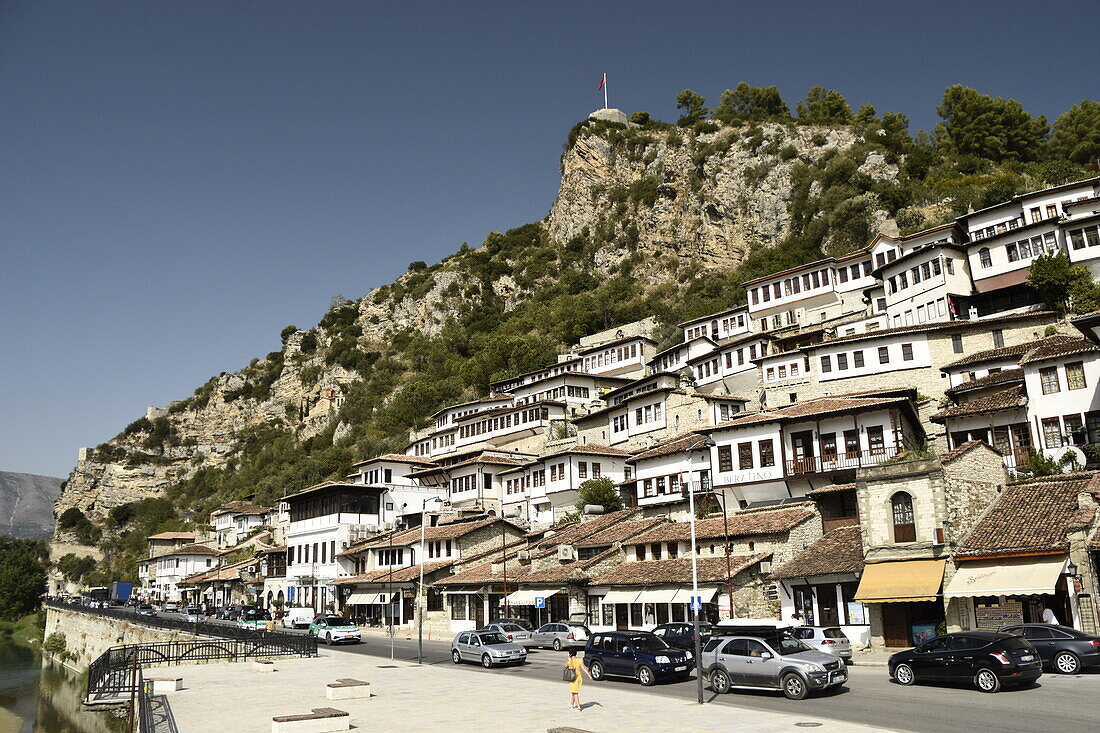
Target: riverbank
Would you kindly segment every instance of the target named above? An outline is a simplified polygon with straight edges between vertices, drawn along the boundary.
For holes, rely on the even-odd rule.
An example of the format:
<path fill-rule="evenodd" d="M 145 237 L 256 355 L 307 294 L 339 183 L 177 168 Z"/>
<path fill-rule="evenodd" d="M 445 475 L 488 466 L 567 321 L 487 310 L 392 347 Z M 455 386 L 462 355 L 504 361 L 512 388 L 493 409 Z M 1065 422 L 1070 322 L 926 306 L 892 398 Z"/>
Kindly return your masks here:
<path fill-rule="evenodd" d="M 13 621 L 0 620 L 0 637 L 6 637 L 16 644 L 40 648 L 46 622 L 46 612 L 44 608 L 40 608 L 39 610 Z"/>

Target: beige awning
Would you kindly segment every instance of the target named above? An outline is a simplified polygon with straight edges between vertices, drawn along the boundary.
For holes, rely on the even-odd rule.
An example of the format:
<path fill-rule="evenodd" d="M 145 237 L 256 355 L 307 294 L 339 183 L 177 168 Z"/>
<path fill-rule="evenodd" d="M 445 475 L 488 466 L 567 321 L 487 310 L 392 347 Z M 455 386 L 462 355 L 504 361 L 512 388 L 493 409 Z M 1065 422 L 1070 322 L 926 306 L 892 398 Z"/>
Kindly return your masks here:
<path fill-rule="evenodd" d="M 1043 557 L 1011 558 L 960 563 L 956 573 L 944 591 L 944 597 L 1021 596 L 1053 594 L 1066 562 L 1066 556 L 1047 556 Z"/>
<path fill-rule="evenodd" d="M 507 596 L 507 602 L 509 606 L 534 606 L 537 598 L 549 598 L 560 591 L 556 589 L 536 589 L 534 590 L 518 590 L 511 593 Z"/>
<path fill-rule="evenodd" d="M 377 604 L 384 605 L 392 602 L 392 598 L 397 594 L 380 593 L 376 591 L 355 590 L 349 596 L 345 603 L 349 605 L 373 605 Z"/>
<path fill-rule="evenodd" d="M 604 604 L 635 603 L 639 595 L 639 589 L 632 589 L 630 590 L 610 590 L 602 598 Z"/>
<path fill-rule="evenodd" d="M 663 604 L 671 603 L 678 592 L 678 588 L 661 589 L 659 588 L 650 589 L 648 588 L 641 591 L 638 598 L 635 602 L 640 603 Z"/>
<path fill-rule="evenodd" d="M 866 564 L 854 600 L 863 603 L 915 602 L 936 600 L 942 583 L 946 559 L 920 559 Z"/>
<path fill-rule="evenodd" d="M 692 588 L 688 585 L 680 588 L 670 602 L 674 603 L 691 604 Z M 719 589 L 716 587 L 699 587 L 699 594 L 702 598 L 704 603 L 712 602 Z"/>

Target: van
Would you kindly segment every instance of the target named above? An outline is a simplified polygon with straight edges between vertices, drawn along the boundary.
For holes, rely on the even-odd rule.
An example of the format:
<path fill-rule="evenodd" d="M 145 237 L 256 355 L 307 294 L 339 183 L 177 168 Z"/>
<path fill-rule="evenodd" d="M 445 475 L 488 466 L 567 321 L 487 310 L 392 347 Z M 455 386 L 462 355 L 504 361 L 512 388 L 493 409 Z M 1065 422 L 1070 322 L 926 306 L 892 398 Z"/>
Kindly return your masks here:
<path fill-rule="evenodd" d="M 305 628 L 309 627 L 313 619 L 317 614 L 312 608 L 304 607 L 287 608 L 282 620 L 282 626 L 285 628 Z"/>

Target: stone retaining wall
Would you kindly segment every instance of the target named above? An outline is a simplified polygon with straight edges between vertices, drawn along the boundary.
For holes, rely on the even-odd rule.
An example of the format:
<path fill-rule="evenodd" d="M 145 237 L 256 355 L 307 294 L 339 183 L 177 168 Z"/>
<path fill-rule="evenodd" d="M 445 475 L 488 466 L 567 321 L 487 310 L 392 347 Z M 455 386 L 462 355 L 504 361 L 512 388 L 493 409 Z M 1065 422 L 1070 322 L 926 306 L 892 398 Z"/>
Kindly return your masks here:
<path fill-rule="evenodd" d="M 110 647 L 123 644 L 153 643 L 171 641 L 185 641 L 204 638 L 188 632 L 147 626 L 139 623 L 72 609 L 62 609 L 46 606 L 47 615 L 45 630 L 46 637 L 55 632 L 64 633 L 67 653 L 75 654 L 77 658 L 67 661 L 66 666 L 82 671 Z"/>

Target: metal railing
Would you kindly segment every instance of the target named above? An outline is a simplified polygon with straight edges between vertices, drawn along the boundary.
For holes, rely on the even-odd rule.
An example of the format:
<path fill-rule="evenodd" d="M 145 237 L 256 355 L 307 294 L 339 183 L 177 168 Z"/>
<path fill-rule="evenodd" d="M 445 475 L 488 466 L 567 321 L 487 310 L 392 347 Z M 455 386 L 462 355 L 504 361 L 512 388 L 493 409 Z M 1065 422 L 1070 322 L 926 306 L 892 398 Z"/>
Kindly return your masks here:
<path fill-rule="evenodd" d="M 898 446 L 889 446 L 881 448 L 870 450 L 837 454 L 831 454 L 790 459 L 786 461 L 787 475 L 797 475 L 847 470 L 878 465 L 897 456 L 902 449 Z"/>

